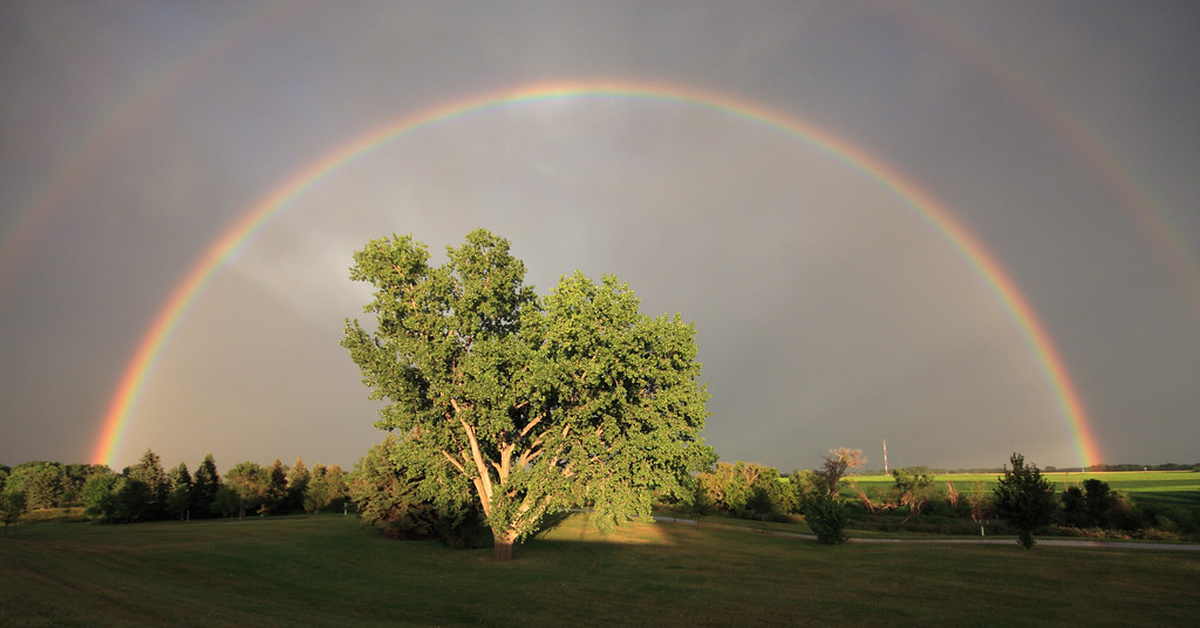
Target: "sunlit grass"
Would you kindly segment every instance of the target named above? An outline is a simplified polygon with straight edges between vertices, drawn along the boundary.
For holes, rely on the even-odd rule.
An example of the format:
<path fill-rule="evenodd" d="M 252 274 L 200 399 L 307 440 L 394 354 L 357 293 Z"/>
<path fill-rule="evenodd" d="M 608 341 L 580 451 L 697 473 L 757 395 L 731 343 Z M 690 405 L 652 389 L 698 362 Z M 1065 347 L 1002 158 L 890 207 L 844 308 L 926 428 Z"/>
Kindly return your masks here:
<path fill-rule="evenodd" d="M 1200 554 L 1042 547 L 1026 553 L 1014 545 L 854 544 L 832 548 L 804 540 L 774 536 L 706 520 L 699 526 L 638 521 L 603 536 L 583 515 L 574 515 L 519 548 L 514 563 L 493 564 L 490 549 L 452 551 L 432 542 L 391 542 L 351 517 L 331 516 L 127 525 L 45 524 L 19 526 L 0 537 L 0 626 L 513 625 L 915 625 L 1187 625 L 1200 613 L 1194 585 L 1200 575 Z"/>

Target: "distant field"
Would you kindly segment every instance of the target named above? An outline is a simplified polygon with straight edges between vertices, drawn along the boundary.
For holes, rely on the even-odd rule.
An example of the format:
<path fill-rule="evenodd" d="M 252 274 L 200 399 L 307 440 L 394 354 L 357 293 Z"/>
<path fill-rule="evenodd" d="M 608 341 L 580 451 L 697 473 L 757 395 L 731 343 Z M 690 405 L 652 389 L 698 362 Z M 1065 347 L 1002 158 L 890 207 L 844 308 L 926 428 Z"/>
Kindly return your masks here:
<path fill-rule="evenodd" d="M 1186 552 L 1044 547 L 1026 553 L 1014 545 L 856 544 L 834 547 L 721 526 L 642 523 L 626 525 L 605 538 L 580 514 L 518 549 L 516 562 L 492 564 L 489 550 L 448 550 L 433 542 L 390 542 L 350 517 L 327 516 L 106 526 L 76 523 L 21 525 L 0 536 L 0 626 L 298 626 L 491 625 L 560 626 L 791 625 L 1152 626 L 1193 624 L 1200 611 L 1194 584 L 1200 579 L 1200 553 Z"/>
<path fill-rule="evenodd" d="M 1185 491 L 1200 491 L 1200 472 L 1182 471 L 1115 472 L 1067 472 L 1043 472 L 1043 476 L 1056 484 L 1059 492 L 1070 486 L 1081 486 L 1084 480 L 1094 478 L 1108 483 L 1112 489 L 1132 493 L 1165 493 Z M 935 484 L 944 487 L 947 480 L 952 481 L 959 492 L 968 492 L 975 484 L 990 489 L 996 486 L 1002 473 L 984 474 L 940 474 L 935 477 Z M 863 488 L 883 485 L 892 486 L 893 478 L 889 475 L 848 476 Z"/>

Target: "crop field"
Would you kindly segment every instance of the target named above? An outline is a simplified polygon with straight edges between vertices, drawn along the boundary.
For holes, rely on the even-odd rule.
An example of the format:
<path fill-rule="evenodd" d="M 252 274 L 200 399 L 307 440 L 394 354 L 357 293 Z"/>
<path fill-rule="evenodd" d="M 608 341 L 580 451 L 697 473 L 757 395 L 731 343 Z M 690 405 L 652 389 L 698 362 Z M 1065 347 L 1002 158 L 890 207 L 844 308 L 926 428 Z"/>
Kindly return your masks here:
<path fill-rule="evenodd" d="M 1135 498 L 1152 497 L 1157 501 L 1160 496 L 1195 494 L 1189 502 L 1200 507 L 1200 472 L 1183 471 L 1109 472 L 1064 472 L 1054 471 L 1041 474 L 1056 485 L 1057 490 L 1062 491 L 1071 486 L 1081 486 L 1086 479 L 1098 479 L 1108 484 L 1111 489 L 1129 494 Z M 979 488 L 990 490 L 998 484 L 1001 473 L 979 474 L 939 474 L 935 476 L 934 486 L 945 487 L 947 481 L 953 482 L 957 490 L 965 493 Z M 847 478 L 865 490 L 869 488 L 888 488 L 895 482 L 890 475 L 847 476 Z"/>
<path fill-rule="evenodd" d="M 329 516 L 108 525 L 46 523 L 18 526 L 0 535 L 0 626 L 170 626 L 597 625 L 971 625 L 975 626 L 1188 625 L 1200 614 L 1195 584 L 1200 578 L 1200 552 L 1040 546 L 1029 553 L 1009 544 L 855 543 L 834 547 L 719 525 L 635 522 L 606 537 L 582 515 L 575 515 L 518 548 L 515 562 L 491 563 L 490 549 L 452 550 L 433 542 L 391 542 L 351 517 Z"/>

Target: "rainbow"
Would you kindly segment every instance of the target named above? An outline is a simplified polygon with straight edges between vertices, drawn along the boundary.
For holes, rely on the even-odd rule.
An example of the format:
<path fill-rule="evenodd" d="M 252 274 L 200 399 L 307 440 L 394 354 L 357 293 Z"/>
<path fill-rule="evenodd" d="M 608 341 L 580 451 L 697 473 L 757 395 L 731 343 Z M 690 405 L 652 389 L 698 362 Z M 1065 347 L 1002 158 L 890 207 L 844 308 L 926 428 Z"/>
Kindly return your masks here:
<path fill-rule="evenodd" d="M 185 55 L 186 62 L 170 64 L 163 70 L 144 79 L 117 104 L 101 113 L 76 150 L 52 174 L 23 208 L 17 211 L 11 225 L 0 232 L 0 290 L 15 276 L 21 259 L 34 243 L 36 235 L 47 227 L 74 191 L 83 185 L 104 162 L 107 155 L 137 125 L 178 92 L 183 86 L 193 82 L 248 40 L 266 24 L 278 20 L 284 12 L 292 10 L 292 4 L 278 0 L 274 3 L 247 10 L 245 18 L 230 20 L 231 26 L 218 34 L 199 54 Z"/>
<path fill-rule="evenodd" d="M 367 132 L 300 169 L 242 214 L 194 263 L 160 309 L 125 370 L 102 421 L 102 427 L 91 456 L 92 461 L 111 465 L 119 452 L 131 413 L 164 347 L 186 312 L 219 268 L 239 250 L 255 232 L 292 201 L 326 177 L 380 146 L 414 131 L 438 125 L 483 110 L 540 102 L 588 99 L 642 100 L 697 107 L 717 112 L 797 138 L 870 177 L 897 196 L 957 250 L 987 284 L 1017 324 L 1049 382 L 1072 435 L 1081 464 L 1091 465 L 1101 460 L 1100 450 L 1081 400 L 1058 351 L 1027 299 L 989 250 L 946 206 L 893 168 L 857 146 L 801 118 L 725 94 L 665 84 L 599 80 L 541 83 L 478 95 L 439 105 L 398 119 Z"/>
<path fill-rule="evenodd" d="M 1135 226 L 1150 242 L 1162 262 L 1177 279 L 1184 297 L 1195 315 L 1200 316 L 1200 256 L 1179 234 L 1188 233 L 1165 209 L 1162 204 L 1156 203 L 1149 191 L 1132 176 L 1130 169 L 1120 162 L 1113 151 L 1106 147 L 1097 134 L 1088 129 L 1081 120 L 1068 114 L 1068 108 L 1013 69 L 1013 63 L 1002 59 L 942 13 L 909 4 L 889 7 L 899 16 L 914 18 L 907 21 L 920 30 L 923 40 L 944 41 L 955 54 L 964 56 L 975 67 L 987 73 L 1004 91 L 1037 115 L 1053 132 L 1066 141 L 1092 170 L 1099 175 L 1129 213 Z"/>

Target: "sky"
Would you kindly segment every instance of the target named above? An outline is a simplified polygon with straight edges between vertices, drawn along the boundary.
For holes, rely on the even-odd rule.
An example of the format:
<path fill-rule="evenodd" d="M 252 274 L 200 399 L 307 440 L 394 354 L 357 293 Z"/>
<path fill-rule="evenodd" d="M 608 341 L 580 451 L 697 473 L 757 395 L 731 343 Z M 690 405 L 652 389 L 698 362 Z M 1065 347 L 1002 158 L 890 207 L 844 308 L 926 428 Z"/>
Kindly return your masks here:
<path fill-rule="evenodd" d="M 507 238 L 540 295 L 578 268 L 594 279 L 613 273 L 638 293 L 645 314 L 679 313 L 695 326 L 710 414 L 703 435 L 723 459 L 753 461 L 787 470 L 817 467 L 830 447 L 862 448 L 872 468 L 882 468 L 885 439 L 890 466 L 999 467 L 1015 451 L 1042 467 L 1103 463 L 1200 463 L 1200 121 L 1199 8 L 1194 2 L 557 2 L 0 2 L 0 463 L 46 460 L 130 465 L 147 449 L 193 468 L 210 452 L 224 470 L 243 460 L 353 464 L 384 435 L 373 427 L 377 408 L 340 341 L 346 317 L 361 317 L 370 289 L 347 278 L 353 252 L 372 238 L 411 233 L 440 259 L 477 226 Z"/>

